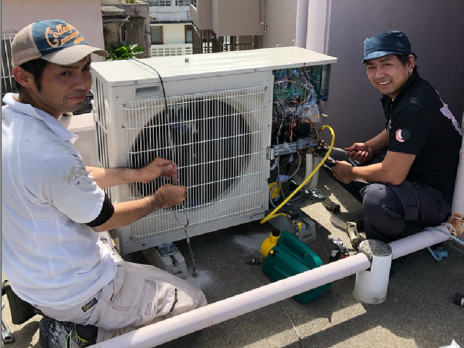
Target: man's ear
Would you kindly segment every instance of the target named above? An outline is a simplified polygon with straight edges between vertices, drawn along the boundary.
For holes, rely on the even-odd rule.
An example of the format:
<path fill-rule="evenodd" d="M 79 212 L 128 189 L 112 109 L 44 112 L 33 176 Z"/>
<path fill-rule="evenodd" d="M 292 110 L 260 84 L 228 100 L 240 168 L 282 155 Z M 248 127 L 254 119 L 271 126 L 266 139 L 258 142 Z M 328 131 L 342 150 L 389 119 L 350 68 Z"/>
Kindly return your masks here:
<path fill-rule="evenodd" d="M 34 83 L 34 79 L 32 74 L 28 72 L 19 66 L 17 66 L 13 68 L 13 74 L 16 81 L 22 86 L 28 88 L 32 87 Z"/>
<path fill-rule="evenodd" d="M 415 59 L 414 55 L 410 54 L 409 53 L 408 59 L 409 65 L 410 63 L 411 70 L 413 70 L 415 66 Z"/>

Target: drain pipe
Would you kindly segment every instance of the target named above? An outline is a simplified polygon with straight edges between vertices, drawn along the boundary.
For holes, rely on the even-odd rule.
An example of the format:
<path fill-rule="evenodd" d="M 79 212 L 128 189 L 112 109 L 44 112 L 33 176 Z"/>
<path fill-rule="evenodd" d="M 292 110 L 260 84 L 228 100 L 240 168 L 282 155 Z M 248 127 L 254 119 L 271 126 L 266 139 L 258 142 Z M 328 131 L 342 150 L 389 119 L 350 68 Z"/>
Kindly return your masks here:
<path fill-rule="evenodd" d="M 244 314 L 326 284 L 368 269 L 371 265 L 367 255 L 360 253 L 328 264 L 229 298 L 208 305 L 144 327 L 97 344 L 91 347 L 108 348 L 147 348 L 154 347 L 180 337 Z M 464 138 L 460 153 L 460 160 L 455 188 L 451 218 L 447 222 L 434 229 L 426 230 L 400 240 L 390 243 L 393 259 L 406 255 L 447 240 L 446 231 L 456 237 L 463 239 L 464 219 Z"/>
<path fill-rule="evenodd" d="M 296 275 L 208 305 L 138 329 L 91 346 L 95 348 L 148 348 L 157 346 L 194 332 L 250 312 L 326 284 L 366 270 L 371 267 L 371 263 L 365 254 L 359 253 Z M 399 244 L 391 245 L 394 258 L 407 254 L 406 249 L 410 247 L 409 253 L 416 251 L 440 242 L 446 240 L 448 236 L 436 231 L 425 231 L 406 238 Z"/>

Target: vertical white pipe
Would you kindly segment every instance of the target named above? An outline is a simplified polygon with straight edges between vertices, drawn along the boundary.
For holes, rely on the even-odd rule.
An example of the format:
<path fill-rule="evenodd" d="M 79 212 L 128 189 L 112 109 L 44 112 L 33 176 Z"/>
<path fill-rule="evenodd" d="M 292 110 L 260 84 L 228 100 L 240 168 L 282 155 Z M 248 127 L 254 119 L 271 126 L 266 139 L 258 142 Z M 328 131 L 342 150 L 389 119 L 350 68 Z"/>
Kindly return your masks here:
<path fill-rule="evenodd" d="M 453 198 L 452 215 L 449 221 L 453 226 L 456 232 L 456 236 L 464 240 L 464 220 L 463 222 L 464 214 L 464 136 L 462 142 L 460 153 L 460 157 L 456 180 Z M 461 123 L 463 129 L 464 127 L 464 114 Z"/>
<path fill-rule="evenodd" d="M 313 159 L 314 155 L 311 153 L 306 153 L 305 156 L 305 178 L 307 178 L 312 172 L 314 167 L 313 166 Z M 305 188 L 309 190 L 311 185 L 312 179 L 305 185 Z"/>
<path fill-rule="evenodd" d="M 308 14 L 309 0 L 298 0 L 297 6 L 296 19 L 296 29 L 295 46 L 299 47 L 306 48 L 306 40 L 307 28 Z"/>
<path fill-rule="evenodd" d="M 318 170 L 310 181 L 309 186 L 309 190 L 312 190 L 317 187 L 318 183 L 319 174 L 319 170 Z M 318 155 L 313 155 L 312 161 L 312 165 L 314 169 L 315 168 L 318 166 L 322 159 L 322 157 Z"/>

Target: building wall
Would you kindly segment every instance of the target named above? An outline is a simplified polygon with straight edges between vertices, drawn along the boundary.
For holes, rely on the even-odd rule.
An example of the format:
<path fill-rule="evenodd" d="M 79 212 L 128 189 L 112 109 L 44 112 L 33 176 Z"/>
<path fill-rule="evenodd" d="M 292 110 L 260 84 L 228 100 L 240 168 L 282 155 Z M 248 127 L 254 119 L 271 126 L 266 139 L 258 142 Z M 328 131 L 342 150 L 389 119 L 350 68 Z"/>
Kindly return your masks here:
<path fill-rule="evenodd" d="M 184 44 L 185 42 L 185 23 L 181 23 L 179 24 L 159 24 L 164 27 L 163 28 L 163 34 L 164 44 Z"/>
<path fill-rule="evenodd" d="M 81 0 L 77 1 L 73 0 L 2 0 L 2 34 L 11 33 L 16 33 L 25 26 L 37 20 L 51 19 L 60 18 L 77 27 L 91 45 L 104 48 L 102 18 L 100 0 Z M 105 59 L 94 55 L 93 58 L 95 61 Z"/>
<path fill-rule="evenodd" d="M 213 0 L 211 8 L 212 18 L 212 30 L 219 36 L 236 36 L 259 35 L 263 35 L 263 27 L 261 15 L 261 5 L 259 0 L 236 0 L 232 1 L 228 0 Z"/>
<path fill-rule="evenodd" d="M 457 119 L 461 121 L 464 104 L 464 55 L 462 15 L 464 11 L 464 2 L 452 0 L 429 0 L 425 2 L 420 0 L 391 0 L 387 2 L 358 0 L 345 0 L 341 1 L 323 0 L 313 1 L 309 0 L 309 7 L 307 41 L 307 48 L 338 57 L 338 62 L 332 67 L 327 123 L 335 129 L 337 146 L 347 146 L 353 142 L 366 140 L 380 131 L 385 123 L 381 106 L 379 100 L 381 96 L 378 91 L 371 86 L 366 77 L 362 60 L 364 39 L 375 34 L 392 30 L 401 30 L 407 34 L 412 44 L 412 49 L 418 55 L 417 64 L 421 76 L 429 81 L 439 92 L 442 98 L 446 102 Z"/>
<path fill-rule="evenodd" d="M 175 21 L 184 22 L 190 20 L 190 6 L 175 6 L 174 0 L 171 6 L 150 6 L 150 14 L 155 20 L 159 22 L 166 21 Z"/>
<path fill-rule="evenodd" d="M 264 17 L 265 24 L 262 47 L 267 48 L 276 47 L 295 46 L 296 21 L 296 11 L 298 0 L 266 0 L 265 16 Z"/>

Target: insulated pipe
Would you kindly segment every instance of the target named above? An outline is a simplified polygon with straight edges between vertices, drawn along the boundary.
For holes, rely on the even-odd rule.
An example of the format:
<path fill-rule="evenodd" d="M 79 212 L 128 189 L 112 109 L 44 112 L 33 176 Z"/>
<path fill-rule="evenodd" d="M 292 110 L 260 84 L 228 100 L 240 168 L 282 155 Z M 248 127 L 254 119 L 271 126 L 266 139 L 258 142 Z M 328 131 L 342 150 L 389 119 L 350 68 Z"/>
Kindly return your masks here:
<path fill-rule="evenodd" d="M 296 27 L 295 46 L 303 48 L 306 48 L 307 27 L 308 17 L 309 0 L 298 0 L 297 4 L 296 21 Z"/>
<path fill-rule="evenodd" d="M 365 270 L 370 267 L 370 262 L 364 254 L 360 253 L 316 268 L 270 284 L 208 305 L 144 327 L 97 344 L 91 347 L 108 348 L 146 348 L 153 347 L 202 329 L 266 306 L 276 302 Z M 393 259 L 406 255 L 444 241 L 448 239 L 447 235 L 434 230 L 426 230 L 397 241 L 390 243 Z M 463 206 L 462 198 L 457 202 L 457 206 Z M 464 160 L 459 168 L 464 167 Z M 459 186 L 455 189 L 464 189 Z"/>
<path fill-rule="evenodd" d="M 395 259 L 417 251 L 445 241 L 449 238 L 446 234 L 433 230 L 426 230 L 421 232 L 420 232 L 399 240 L 391 242 L 390 245 L 392 249 L 392 253 L 393 259 Z"/>
<path fill-rule="evenodd" d="M 285 299 L 364 270 L 370 268 L 370 262 L 364 254 L 358 254 L 313 269 L 249 291 L 164 320 L 91 346 L 102 348 L 145 348 L 154 347 L 185 335 L 219 323 Z"/>
<path fill-rule="evenodd" d="M 307 152 L 305 155 L 305 177 L 307 177 L 312 173 L 313 169 L 313 153 Z M 313 180 L 312 178 L 307 185 L 305 187 L 306 189 L 310 189 L 310 186 Z"/>
<path fill-rule="evenodd" d="M 462 142 L 460 153 L 460 157 L 458 169 L 456 179 L 454 193 L 453 197 L 452 214 L 451 218 L 448 221 L 452 227 L 455 231 L 454 235 L 464 241 L 464 136 Z M 464 113 L 461 124 L 464 129 Z"/>
<path fill-rule="evenodd" d="M 144 327 L 97 344 L 91 347 L 110 348 L 125 348 L 129 347 L 138 348 L 153 347 L 170 341 L 177 338 L 241 315 L 334 281 L 370 268 L 370 263 L 366 255 L 362 254 L 355 255 L 345 258 L 270 284 L 208 305 Z M 393 259 L 400 257 L 444 241 L 448 239 L 446 235 L 436 230 L 426 230 L 403 239 L 390 243 Z M 452 209 L 452 216 L 447 223 L 443 224 L 436 229 L 443 229 L 449 224 L 453 226 L 455 236 L 461 236 L 463 232 L 464 200 L 464 139 L 460 154 L 460 158 Z"/>
<path fill-rule="evenodd" d="M 314 175 L 309 184 L 309 190 L 312 190 L 318 186 L 319 172 L 318 170 Z M 317 155 L 313 155 L 312 161 L 313 161 L 312 165 L 313 167 L 317 167 L 321 161 L 321 157 Z"/>
<path fill-rule="evenodd" d="M 249 291 L 208 305 L 138 329 L 91 346 L 95 348 L 147 348 L 154 347 L 202 329 L 236 317 L 315 288 L 368 269 L 371 265 L 366 255 L 360 253 L 316 268 Z M 423 231 L 403 239 L 390 243 L 394 259 L 446 240 L 447 236 L 439 231 Z"/>

